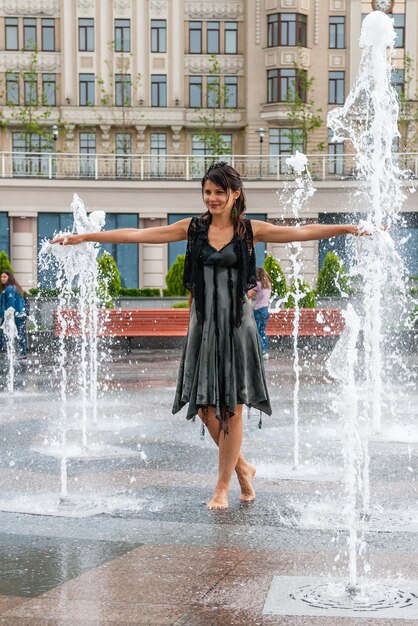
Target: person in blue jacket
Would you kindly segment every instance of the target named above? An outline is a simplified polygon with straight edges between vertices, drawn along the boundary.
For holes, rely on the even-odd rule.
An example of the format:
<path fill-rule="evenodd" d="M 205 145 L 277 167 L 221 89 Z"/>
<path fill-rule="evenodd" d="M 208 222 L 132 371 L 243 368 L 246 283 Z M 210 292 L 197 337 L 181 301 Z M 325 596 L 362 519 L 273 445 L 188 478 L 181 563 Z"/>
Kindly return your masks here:
<path fill-rule="evenodd" d="M 3 323 L 5 312 L 8 308 L 12 307 L 15 312 L 15 322 L 17 329 L 19 341 L 19 353 L 21 358 L 26 358 L 26 310 L 25 301 L 22 288 L 16 280 L 12 272 L 8 270 L 4 270 L 0 277 L 0 325 Z M 5 350 L 5 338 L 3 332 L 0 330 L 0 350 Z"/>

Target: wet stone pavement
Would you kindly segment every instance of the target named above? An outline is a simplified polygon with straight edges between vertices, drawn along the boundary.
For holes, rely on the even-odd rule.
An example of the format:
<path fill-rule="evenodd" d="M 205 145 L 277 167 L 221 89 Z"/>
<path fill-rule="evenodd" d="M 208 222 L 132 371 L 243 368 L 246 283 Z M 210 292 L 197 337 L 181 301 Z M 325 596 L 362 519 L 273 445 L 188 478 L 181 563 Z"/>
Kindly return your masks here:
<path fill-rule="evenodd" d="M 324 365 L 326 353 L 306 350 L 302 360 L 300 399 L 300 468 L 293 469 L 293 369 L 290 355 L 273 351 L 266 367 L 274 415 L 263 419 L 263 429 L 258 429 L 259 411 L 244 411 L 244 455 L 257 466 L 255 503 L 240 504 L 238 485 L 234 479 L 227 511 L 208 511 L 205 506 L 216 481 L 217 452 L 208 435 L 202 437 L 200 424 L 186 421 L 184 413 L 170 414 L 181 350 L 134 349 L 129 355 L 113 350 L 99 369 L 98 423 L 91 422 L 91 405 L 87 403 L 87 446 L 81 447 L 82 405 L 77 389 L 79 372 L 77 359 L 70 356 L 67 367 L 70 390 L 66 415 L 68 498 L 60 503 L 62 459 L 63 412 L 57 388 L 58 376 L 53 355 L 32 355 L 17 367 L 15 394 L 5 391 L 6 362 L 1 354 L 0 523 L 0 625 L 88 625 L 265 626 L 418 624 L 418 419 L 418 394 L 414 385 L 392 379 L 388 381 L 382 432 L 370 438 L 371 520 L 363 523 L 370 580 L 385 581 L 396 587 L 396 580 L 412 581 L 402 602 L 393 602 L 391 618 L 377 608 L 365 616 L 359 611 L 313 615 L 310 606 L 298 613 L 280 606 L 267 613 L 266 603 L 271 585 L 294 576 L 294 596 L 298 594 L 304 579 L 348 581 L 342 456 L 343 426 L 338 404 L 339 388 L 327 375 Z M 414 371 L 415 355 L 404 355 Z"/>

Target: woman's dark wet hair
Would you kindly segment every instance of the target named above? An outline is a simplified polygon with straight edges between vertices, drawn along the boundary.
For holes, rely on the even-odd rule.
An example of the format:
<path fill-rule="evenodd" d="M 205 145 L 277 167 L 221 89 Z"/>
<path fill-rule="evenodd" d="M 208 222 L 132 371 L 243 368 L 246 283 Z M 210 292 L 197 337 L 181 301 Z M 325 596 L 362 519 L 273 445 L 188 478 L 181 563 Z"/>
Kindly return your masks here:
<path fill-rule="evenodd" d="M 16 280 L 13 274 L 10 270 L 4 270 L 0 273 L 4 273 L 8 276 L 8 280 L 6 284 L 4 285 L 0 281 L 0 292 L 1 292 L 5 290 L 7 286 L 11 285 L 15 286 L 18 291 L 20 295 L 23 295 L 23 290 L 19 283 Z"/>
<path fill-rule="evenodd" d="M 234 231 L 239 237 L 243 237 L 245 233 L 245 224 L 243 219 L 243 215 L 246 210 L 246 202 L 242 180 L 238 172 L 231 166 L 225 162 L 216 162 L 209 167 L 201 180 L 202 192 L 202 196 L 205 182 L 210 181 L 228 194 L 228 200 L 231 191 L 235 191 L 239 190 L 240 194 L 235 201 L 233 208 L 232 218 L 234 226 Z M 207 210 L 201 218 L 211 220 L 211 213 Z"/>

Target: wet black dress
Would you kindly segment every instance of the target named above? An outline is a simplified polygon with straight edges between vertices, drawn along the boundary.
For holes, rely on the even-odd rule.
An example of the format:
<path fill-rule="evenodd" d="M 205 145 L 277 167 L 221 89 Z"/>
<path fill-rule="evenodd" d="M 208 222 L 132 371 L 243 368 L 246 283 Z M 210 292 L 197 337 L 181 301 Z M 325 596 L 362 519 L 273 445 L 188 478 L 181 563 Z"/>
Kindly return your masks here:
<path fill-rule="evenodd" d="M 238 261 L 233 240 L 219 251 L 212 247 L 206 237 L 202 244 L 200 253 L 204 282 L 204 310 L 203 321 L 199 325 L 196 313 L 196 300 L 192 302 L 188 334 L 181 361 L 175 398 L 172 411 L 176 413 L 188 402 L 187 419 L 192 419 L 197 413 L 198 408 L 215 407 L 217 418 L 222 420 L 224 429 L 227 430 L 228 420 L 234 413 L 236 404 L 245 404 L 271 415 L 271 408 L 265 378 L 261 347 L 251 305 L 245 294 L 243 298 L 242 315 L 238 328 L 234 323 L 232 311 L 236 310 L 238 267 Z"/>

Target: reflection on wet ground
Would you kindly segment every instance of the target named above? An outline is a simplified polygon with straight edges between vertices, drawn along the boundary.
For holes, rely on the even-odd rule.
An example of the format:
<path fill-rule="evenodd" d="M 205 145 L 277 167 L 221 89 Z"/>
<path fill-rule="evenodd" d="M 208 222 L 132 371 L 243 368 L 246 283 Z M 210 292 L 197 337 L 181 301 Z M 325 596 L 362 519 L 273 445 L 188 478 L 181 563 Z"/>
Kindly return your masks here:
<path fill-rule="evenodd" d="M 0 390 L 2 430 L 0 445 L 0 618 L 1 624 L 175 624 L 191 626 L 277 624 L 358 624 L 353 618 L 332 618 L 331 622 L 305 616 L 280 617 L 261 613 L 274 576 L 346 576 L 346 536 L 341 519 L 344 502 L 342 479 L 342 423 L 336 409 L 337 386 L 325 375 L 325 352 L 304 352 L 300 393 L 301 467 L 293 471 L 292 366 L 289 356 L 274 351 L 266 366 L 274 413 L 258 429 L 259 413 L 245 410 L 244 454 L 258 466 L 256 502 L 246 505 L 239 503 L 238 483 L 233 484 L 228 511 L 209 511 L 204 507 L 215 485 L 217 454 L 207 434 L 202 438 L 200 424 L 186 421 L 184 412 L 174 416 L 170 413 L 181 350 L 135 350 L 128 355 L 113 351 L 100 368 L 99 423 L 87 423 L 87 446 L 82 446 L 80 398 L 70 392 L 67 413 L 68 503 L 60 504 L 62 420 L 53 352 L 18 364 L 15 394 Z M 417 398 L 415 386 L 405 386 L 401 394 L 395 377 L 389 383 L 383 432 L 373 436 L 370 446 L 373 526 L 365 529 L 373 577 L 418 579 Z M 69 380 L 76 389 L 77 362 L 68 361 Z M 405 355 L 414 373 L 416 355 Z M 366 623 L 388 624 L 377 616 Z M 0 368 L 6 365 L 0 354 Z"/>

